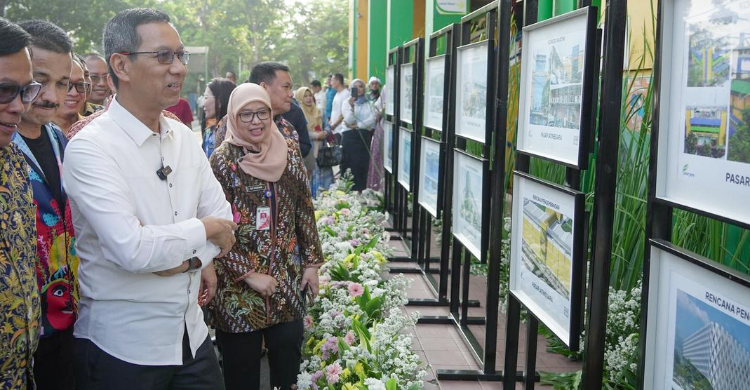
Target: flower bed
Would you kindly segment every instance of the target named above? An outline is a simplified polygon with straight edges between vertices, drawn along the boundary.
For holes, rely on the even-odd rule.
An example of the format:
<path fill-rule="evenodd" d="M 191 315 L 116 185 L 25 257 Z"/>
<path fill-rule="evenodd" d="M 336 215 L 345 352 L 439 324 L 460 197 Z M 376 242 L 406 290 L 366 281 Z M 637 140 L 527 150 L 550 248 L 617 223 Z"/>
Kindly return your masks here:
<path fill-rule="evenodd" d="M 315 203 L 315 214 L 326 263 L 320 270 L 320 293 L 305 319 L 305 342 L 303 346 L 304 359 L 298 379 L 298 389 L 419 390 L 426 372 L 422 368 L 418 356 L 410 350 L 412 337 L 411 332 L 418 316 L 406 316 L 401 308 L 407 301 L 405 291 L 410 282 L 401 275 L 385 281 L 382 276 L 390 250 L 386 243 L 388 237 L 382 225 L 386 217 L 376 210 L 379 204 L 377 194 L 369 191 L 359 194 L 349 192 L 343 183 L 340 188 L 323 194 Z"/>

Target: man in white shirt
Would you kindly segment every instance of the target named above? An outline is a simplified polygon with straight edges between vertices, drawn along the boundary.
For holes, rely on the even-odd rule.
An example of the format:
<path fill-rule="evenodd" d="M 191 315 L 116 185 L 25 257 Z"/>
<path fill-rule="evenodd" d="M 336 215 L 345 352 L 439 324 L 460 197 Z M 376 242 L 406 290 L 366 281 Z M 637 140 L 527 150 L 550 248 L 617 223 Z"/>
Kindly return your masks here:
<path fill-rule="evenodd" d="M 322 89 L 322 85 L 320 81 L 316 79 L 312 80 L 309 86 L 313 94 L 315 104 L 318 109 L 323 116 L 323 122 L 327 122 L 327 118 L 325 118 L 326 96 L 326 92 Z"/>
<path fill-rule="evenodd" d="M 336 72 L 331 81 L 331 85 L 337 92 L 333 100 L 332 111 L 330 121 L 331 128 L 334 134 L 339 138 L 341 133 L 348 129 L 343 122 L 344 118 L 342 112 L 343 105 L 350 99 L 350 92 L 344 83 L 344 78 L 342 74 Z"/>
<path fill-rule="evenodd" d="M 120 12 L 106 24 L 103 39 L 111 79 L 118 92 L 107 111 L 82 129 L 67 147 L 63 173 L 64 183 L 69 196 L 78 241 L 80 294 L 79 317 L 74 327 L 77 389 L 224 389 L 223 380 L 199 304 L 213 298 L 216 280 L 211 259 L 224 255 L 235 242 L 231 209 L 190 129 L 178 122 L 164 117 L 161 110 L 176 103 L 187 71 L 186 66 L 189 57 L 177 32 L 164 12 L 148 9 L 131 9 Z"/>

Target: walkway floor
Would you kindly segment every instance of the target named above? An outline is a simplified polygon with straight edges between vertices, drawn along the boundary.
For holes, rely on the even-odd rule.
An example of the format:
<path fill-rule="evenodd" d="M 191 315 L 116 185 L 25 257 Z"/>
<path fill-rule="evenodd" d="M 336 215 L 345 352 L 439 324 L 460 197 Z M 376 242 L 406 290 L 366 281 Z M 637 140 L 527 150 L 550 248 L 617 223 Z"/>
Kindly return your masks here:
<path fill-rule="evenodd" d="M 436 325 L 418 324 L 414 329 L 415 338 L 412 346 L 427 366 L 428 372 L 425 382 L 424 390 L 498 390 L 503 388 L 500 382 L 456 381 L 437 381 L 436 376 L 437 369 L 474 370 L 480 369 L 468 345 L 463 339 L 457 327 L 453 325 Z M 580 370 L 580 363 L 557 354 L 546 352 L 547 342 L 543 336 L 537 336 L 537 371 L 566 372 Z M 486 289 L 485 277 L 471 276 L 470 299 L 480 300 L 480 307 L 469 309 L 469 316 L 484 316 Z M 404 275 L 413 281 L 408 293 L 408 298 L 435 298 L 427 280 L 420 274 L 408 274 Z M 501 312 L 498 321 L 497 363 L 496 367 L 498 372 L 502 372 L 506 332 L 505 327 L 505 318 Z M 405 306 L 405 312 L 417 311 L 424 316 L 447 316 L 449 312 L 448 307 L 419 307 Z M 522 370 L 524 356 L 525 328 L 522 324 L 519 339 L 518 369 Z M 472 325 L 470 329 L 479 342 L 484 347 L 486 326 Z M 391 240 L 390 244 L 394 251 L 394 256 L 408 256 L 403 241 Z M 393 268 L 417 268 L 415 263 L 391 263 Z M 535 389 L 553 389 L 548 386 L 543 386 L 536 384 Z M 523 389 L 519 383 L 516 389 Z"/>

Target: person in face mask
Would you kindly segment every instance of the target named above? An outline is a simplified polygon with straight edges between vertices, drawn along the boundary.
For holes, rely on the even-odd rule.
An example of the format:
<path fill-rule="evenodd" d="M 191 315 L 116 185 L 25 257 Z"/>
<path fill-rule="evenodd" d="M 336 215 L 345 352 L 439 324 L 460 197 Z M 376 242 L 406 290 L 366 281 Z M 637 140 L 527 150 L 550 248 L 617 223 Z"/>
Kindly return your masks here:
<path fill-rule="evenodd" d="M 375 101 L 377 101 L 380 97 L 380 92 L 382 85 L 380 79 L 374 76 L 369 79 L 368 86 L 370 91 L 369 96 L 370 100 Z"/>

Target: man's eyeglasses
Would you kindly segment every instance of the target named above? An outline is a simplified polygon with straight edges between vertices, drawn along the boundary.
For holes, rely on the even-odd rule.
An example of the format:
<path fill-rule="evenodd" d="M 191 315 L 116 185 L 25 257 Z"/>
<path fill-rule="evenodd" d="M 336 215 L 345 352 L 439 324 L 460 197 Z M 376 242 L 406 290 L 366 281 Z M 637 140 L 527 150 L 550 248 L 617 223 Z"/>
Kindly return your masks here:
<path fill-rule="evenodd" d="M 69 83 L 68 92 L 69 92 L 75 87 L 76 91 L 79 93 L 85 93 L 89 91 L 91 87 L 91 84 L 84 82 L 79 82 L 75 83 Z"/>
<path fill-rule="evenodd" d="M 256 117 L 260 120 L 266 120 L 270 118 L 271 111 L 266 110 L 262 110 L 257 112 L 245 111 L 239 113 L 239 119 L 244 123 L 248 123 L 252 122 L 254 117 Z"/>
<path fill-rule="evenodd" d="M 0 83 L 0 104 L 6 104 L 11 103 L 20 93 L 22 103 L 27 104 L 33 102 L 39 94 L 43 85 L 35 81 L 25 86 L 21 86 L 14 83 Z"/>
<path fill-rule="evenodd" d="M 132 52 L 120 52 L 116 54 L 125 55 L 152 54 L 155 54 L 157 61 L 161 64 L 172 64 L 175 56 L 185 65 L 188 65 L 190 53 L 187 51 L 178 51 L 176 52 L 170 49 L 163 49 L 165 50 L 154 51 Z"/>
<path fill-rule="evenodd" d="M 91 74 L 90 76 L 90 80 L 91 78 L 93 84 L 97 84 L 101 81 L 107 82 L 106 81 L 110 75 L 106 73 L 104 74 L 99 75 L 97 74 Z"/>

